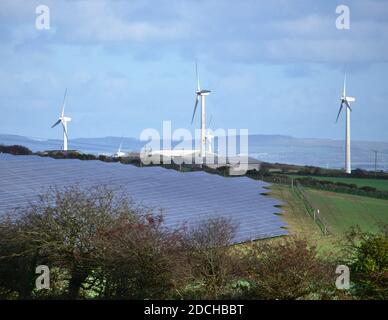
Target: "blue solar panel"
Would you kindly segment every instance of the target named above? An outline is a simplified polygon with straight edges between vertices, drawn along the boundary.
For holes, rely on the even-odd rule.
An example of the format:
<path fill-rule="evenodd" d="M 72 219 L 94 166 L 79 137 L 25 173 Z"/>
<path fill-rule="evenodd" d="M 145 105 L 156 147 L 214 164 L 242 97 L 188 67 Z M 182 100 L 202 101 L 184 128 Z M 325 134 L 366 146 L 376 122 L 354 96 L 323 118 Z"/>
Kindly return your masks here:
<path fill-rule="evenodd" d="M 245 177 L 226 178 L 221 176 L 200 171 L 184 173 L 159 167 L 139 167 L 117 163 L 107 163 L 99 161 L 83 161 L 75 159 L 56 159 L 33 156 L 14 156 L 7 154 L 0 154 L 0 216 L 13 209 L 27 206 L 31 202 L 36 200 L 39 194 L 44 193 L 50 185 L 60 187 L 75 184 L 82 186 L 89 186 L 101 184 L 111 185 L 114 189 L 129 195 L 134 202 L 152 208 L 162 210 L 167 227 L 173 228 L 185 223 L 190 226 L 204 219 L 217 216 L 224 216 L 232 219 L 238 226 L 235 243 L 289 234 L 284 228 L 286 224 L 276 213 L 280 211 L 274 206 L 282 203 L 270 197 L 261 195 L 269 184 Z"/>

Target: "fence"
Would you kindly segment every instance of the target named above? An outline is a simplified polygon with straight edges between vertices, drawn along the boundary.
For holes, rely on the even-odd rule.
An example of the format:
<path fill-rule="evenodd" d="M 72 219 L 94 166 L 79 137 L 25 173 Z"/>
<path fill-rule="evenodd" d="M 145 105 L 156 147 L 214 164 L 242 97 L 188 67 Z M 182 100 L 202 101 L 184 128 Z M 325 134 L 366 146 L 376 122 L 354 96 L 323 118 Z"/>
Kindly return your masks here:
<path fill-rule="evenodd" d="M 324 222 L 322 217 L 320 216 L 319 209 L 314 207 L 308 199 L 306 195 L 302 185 L 297 181 L 293 181 L 292 186 L 292 188 L 297 197 L 300 199 L 304 206 L 307 212 L 316 223 L 319 227 L 321 231 L 324 235 L 328 235 L 330 233 L 327 227 L 327 224 Z"/>

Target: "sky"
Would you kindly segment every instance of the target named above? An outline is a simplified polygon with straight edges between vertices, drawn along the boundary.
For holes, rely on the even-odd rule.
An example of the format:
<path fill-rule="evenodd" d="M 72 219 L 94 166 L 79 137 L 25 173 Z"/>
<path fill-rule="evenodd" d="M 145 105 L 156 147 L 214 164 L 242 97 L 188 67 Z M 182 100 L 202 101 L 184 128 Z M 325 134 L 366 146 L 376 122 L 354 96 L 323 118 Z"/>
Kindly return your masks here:
<path fill-rule="evenodd" d="M 171 120 L 173 129 L 184 128 L 193 130 L 199 126 L 199 116 L 191 126 L 196 87 L 195 64 L 197 60 L 202 88 L 212 90 L 206 101 L 207 116 L 212 115 L 212 128 L 248 129 L 250 134 L 278 134 L 310 138 L 343 139 L 345 130 L 344 114 L 335 125 L 345 70 L 347 74 L 347 94 L 356 97 L 351 117 L 352 139 L 388 141 L 388 92 L 387 88 L 388 60 L 388 1 L 384 0 L 316 0 L 279 0 L 269 1 L 247 0 L 236 1 L 228 0 L 95 0 L 91 1 L 69 0 L 0 0 L 0 133 L 17 134 L 36 138 L 59 139 L 63 136 L 60 127 L 51 129 L 51 125 L 58 119 L 64 92 L 68 87 L 66 114 L 73 119 L 69 126 L 69 138 L 115 136 L 138 137 L 145 128 L 161 129 L 162 120 Z M 36 29 L 36 7 L 43 4 L 50 8 L 50 30 Z M 336 29 L 336 6 L 346 4 L 350 11 L 350 29 Z"/>

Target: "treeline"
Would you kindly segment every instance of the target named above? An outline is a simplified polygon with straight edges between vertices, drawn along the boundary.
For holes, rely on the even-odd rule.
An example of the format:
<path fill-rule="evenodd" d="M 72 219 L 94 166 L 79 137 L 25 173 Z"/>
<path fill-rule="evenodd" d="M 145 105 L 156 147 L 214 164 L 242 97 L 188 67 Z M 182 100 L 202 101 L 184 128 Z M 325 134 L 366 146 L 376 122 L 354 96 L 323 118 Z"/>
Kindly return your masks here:
<path fill-rule="evenodd" d="M 328 169 L 319 167 L 311 166 L 292 165 L 288 164 L 272 163 L 262 162 L 260 168 L 261 174 L 266 175 L 276 174 L 289 175 L 311 176 L 316 177 L 322 176 L 327 177 L 357 178 L 385 179 L 388 179 L 388 172 L 380 171 L 375 172 L 373 171 L 364 170 L 359 168 L 352 170 L 351 174 L 346 174 L 343 170 L 335 169 Z"/>
<path fill-rule="evenodd" d="M 317 189 L 350 194 L 355 195 L 364 196 L 382 199 L 388 199 L 388 192 L 376 189 L 376 188 L 368 186 L 357 186 L 356 184 L 340 182 L 336 182 L 327 180 L 320 180 L 319 177 L 315 177 L 312 175 L 307 177 L 305 176 L 294 176 L 292 177 L 286 174 L 282 174 L 276 173 L 271 172 L 267 166 L 263 166 L 258 170 L 249 170 L 245 175 L 253 179 L 257 179 L 265 181 L 271 183 L 276 183 L 281 184 L 292 185 L 292 183 L 299 183 L 304 186 Z"/>
<path fill-rule="evenodd" d="M 300 178 L 294 179 L 298 182 L 304 186 L 312 188 L 336 192 L 351 194 L 355 195 L 364 196 L 388 200 L 388 192 L 379 190 L 373 187 L 367 186 L 358 186 L 355 184 L 350 184 L 341 182 L 337 182 L 322 180 L 318 180 L 317 178 L 307 177 L 303 177 L 305 178 Z"/>
<path fill-rule="evenodd" d="M 33 152 L 25 147 L 16 145 L 12 146 L 6 146 L 0 145 L 0 152 L 9 153 L 15 155 L 35 155 L 43 157 L 48 157 L 56 159 L 68 159 L 91 160 L 97 160 L 110 163 L 115 162 L 134 165 L 139 167 L 144 165 L 141 161 L 140 156 L 137 152 L 131 155 L 120 157 L 115 157 L 107 155 L 98 155 L 83 153 L 73 150 L 65 151 L 57 150 Z M 177 164 L 173 162 L 166 164 L 147 164 L 147 166 L 161 166 L 165 168 L 184 172 L 195 171 L 205 171 L 209 173 L 219 174 L 225 176 L 229 176 L 229 168 L 225 166 L 214 169 L 207 166 L 206 165 L 202 166 L 198 164 Z"/>
<path fill-rule="evenodd" d="M 359 169 L 353 170 L 351 174 L 346 174 L 343 170 L 333 169 L 327 169 L 318 167 L 283 164 L 279 163 L 270 163 L 262 162 L 260 166 L 260 170 L 249 170 L 246 175 L 255 179 L 260 179 L 272 182 L 286 183 L 287 177 L 281 177 L 284 175 L 293 174 L 291 175 L 310 176 L 315 177 L 319 176 L 330 177 L 343 177 L 383 179 L 388 179 L 388 173 L 381 171 L 376 172 Z M 63 151 L 58 150 L 38 152 L 34 153 L 26 147 L 17 145 L 9 146 L 0 145 L 0 152 L 18 155 L 36 155 L 46 157 L 50 157 L 58 159 L 99 160 L 105 162 L 119 162 L 123 164 L 130 164 L 138 166 L 143 166 L 139 153 L 136 153 L 122 157 L 115 157 L 107 155 L 96 155 L 83 153 L 75 150 Z M 229 176 L 229 166 L 224 166 L 214 169 L 205 165 L 191 164 L 177 164 L 173 162 L 170 164 L 163 164 L 161 158 L 161 164 L 149 164 L 149 166 L 162 166 L 171 169 L 182 171 L 194 171 L 203 170 L 210 173 L 219 174 L 225 176 Z"/>
<path fill-rule="evenodd" d="M 0 143 L 0 153 L 7 153 L 15 155 L 29 155 L 33 154 L 33 152 L 27 148 L 23 146 L 19 145 L 13 145 L 9 146 L 1 145 Z"/>
<path fill-rule="evenodd" d="M 52 189 L 29 208 L 17 212 L 0 220 L 0 297 L 4 299 L 204 299 L 353 299 L 361 298 L 376 299 L 388 299 L 388 245 L 387 232 L 377 236 L 354 232 L 349 236 L 346 255 L 323 257 L 319 255 L 316 248 L 303 239 L 291 237 L 285 237 L 276 241 L 259 241 L 237 245 L 232 245 L 237 228 L 230 220 L 223 218 L 209 219 L 195 226 L 182 226 L 172 231 L 164 226 L 163 215 L 135 205 L 128 199 L 102 186 L 86 189 L 73 186 L 63 189 Z M 335 285 L 335 266 L 346 263 L 350 268 L 352 285 L 349 291 L 338 290 Z M 49 267 L 50 280 L 48 289 L 38 289 L 36 283 L 38 275 L 35 270 L 39 264 Z"/>

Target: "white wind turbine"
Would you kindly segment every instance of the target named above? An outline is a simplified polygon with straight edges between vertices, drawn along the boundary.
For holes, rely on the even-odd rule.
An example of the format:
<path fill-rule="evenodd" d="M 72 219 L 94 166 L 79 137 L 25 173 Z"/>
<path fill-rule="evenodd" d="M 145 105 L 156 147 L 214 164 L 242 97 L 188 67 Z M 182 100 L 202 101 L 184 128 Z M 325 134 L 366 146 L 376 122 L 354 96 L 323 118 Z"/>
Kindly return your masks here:
<path fill-rule="evenodd" d="M 345 172 L 349 174 L 351 173 L 351 157 L 350 136 L 350 113 L 352 110 L 350 106 L 350 102 L 355 102 L 355 98 L 354 97 L 346 96 L 346 73 L 344 79 L 343 92 L 342 96 L 340 99 L 340 106 L 338 114 L 336 120 L 336 124 L 338 121 L 338 119 L 343 108 L 343 107 L 345 103 L 346 111 L 346 128 L 345 149 Z"/>
<path fill-rule="evenodd" d="M 121 140 L 118 150 L 114 155 L 114 157 L 123 157 L 125 156 L 125 152 L 123 152 L 121 151 L 122 147 L 122 140 Z"/>
<path fill-rule="evenodd" d="M 214 137 L 209 130 L 208 128 L 208 130 L 206 135 L 206 139 L 208 146 L 208 152 L 211 153 L 212 153 L 212 141 Z M 211 123 L 212 121 L 212 116 L 211 114 L 209 122 L 207 126 L 209 128 Z"/>
<path fill-rule="evenodd" d="M 192 117 L 191 124 L 192 124 L 194 119 L 198 104 L 199 99 L 201 96 L 201 143 L 200 156 L 203 157 L 206 155 L 206 127 L 205 123 L 206 119 L 205 110 L 205 96 L 209 95 L 211 91 L 209 90 L 201 90 L 200 88 L 199 73 L 198 75 L 197 62 L 196 65 L 196 73 L 197 81 L 196 100 L 195 105 Z"/>
<path fill-rule="evenodd" d="M 66 100 L 67 92 L 67 88 L 66 88 L 64 97 L 63 101 L 61 114 L 57 122 L 52 125 L 52 129 L 60 123 L 62 124 L 63 130 L 63 151 L 67 151 L 68 149 L 68 134 L 67 123 L 71 121 L 71 118 L 64 115 L 65 109 Z"/>

